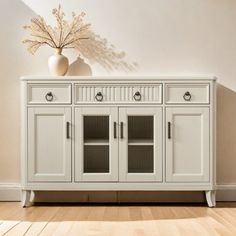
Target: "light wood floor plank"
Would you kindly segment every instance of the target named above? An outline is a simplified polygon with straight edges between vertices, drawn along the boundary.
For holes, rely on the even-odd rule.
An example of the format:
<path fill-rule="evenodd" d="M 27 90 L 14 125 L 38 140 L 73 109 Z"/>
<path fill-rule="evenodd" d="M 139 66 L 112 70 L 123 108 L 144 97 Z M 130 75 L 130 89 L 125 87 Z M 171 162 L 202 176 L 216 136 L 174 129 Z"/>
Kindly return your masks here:
<path fill-rule="evenodd" d="M 180 233 L 178 228 L 174 221 L 170 220 L 157 220 L 156 223 L 156 228 L 159 235 L 164 236 L 172 236 L 170 235 L 179 236 L 183 236 Z"/>
<path fill-rule="evenodd" d="M 236 236 L 236 203 L 220 203 L 217 208 L 210 209 L 205 206 L 181 206 L 171 205 L 149 206 L 141 205 L 131 206 L 117 205 L 113 206 L 107 205 L 63 205 L 33 206 L 25 209 L 21 207 L 19 203 L 0 203 L 0 235 L 9 236 L 34 236 L 38 235 L 43 236 L 77 236 L 88 236 L 92 235 L 101 236 L 177 236 Z"/>
<path fill-rule="evenodd" d="M 35 210 L 31 216 L 28 216 L 28 220 L 29 219 L 33 222 L 31 226 L 28 230 L 25 235 L 28 236 L 32 236 L 39 235 L 43 230 L 51 219 L 53 219 L 58 211 L 59 209 L 59 207 L 36 207 Z"/>
<path fill-rule="evenodd" d="M 106 207 L 104 212 L 103 221 L 117 221 L 119 213 L 119 207 L 116 207 L 112 206 L 110 207 Z"/>
<path fill-rule="evenodd" d="M 44 229 L 48 222 L 33 222 L 31 226 L 24 235 L 25 236 L 35 236 L 40 234 L 43 230 Z"/>
<path fill-rule="evenodd" d="M 118 214 L 117 221 L 129 221 L 130 219 L 130 213 L 128 208 L 124 206 L 120 206 L 119 208 L 118 206 Z"/>
<path fill-rule="evenodd" d="M 17 221 L 4 221 L 0 226 L 0 236 L 4 235 L 5 234 L 10 231 L 10 230 L 14 228 L 14 226 L 15 226 L 21 222 Z"/>
<path fill-rule="evenodd" d="M 223 226 L 221 227 L 217 227 L 217 233 L 218 231 L 220 235 L 222 235 L 221 231 L 224 230 L 221 228 L 223 228 L 228 231 L 229 231 L 235 236 L 236 234 L 236 225 L 234 224 L 232 224 L 232 220 L 225 211 L 220 211 L 220 209 L 216 209 L 218 208 L 214 209 L 209 209 L 209 216 L 213 218 L 215 222 Z"/>
<path fill-rule="evenodd" d="M 59 225 L 59 222 L 48 222 L 44 228 L 40 233 L 39 235 L 42 236 L 46 236 L 53 235 L 53 234 Z"/>
<path fill-rule="evenodd" d="M 24 221 L 22 222 L 21 222 L 15 226 L 9 231 L 5 234 L 3 235 L 6 236 L 15 236 L 24 235 L 31 226 L 32 224 L 32 222 Z"/>
<path fill-rule="evenodd" d="M 222 220 L 220 216 L 215 215 L 216 208 L 212 212 L 212 210 L 208 208 L 200 207 L 202 208 L 187 208 L 187 210 L 191 212 L 191 214 L 195 219 L 195 220 L 199 222 L 199 224 L 203 226 L 205 230 L 209 233 L 209 235 L 217 236 L 222 235 L 227 235 L 231 236 L 232 234 L 231 228 L 232 226 L 226 222 L 224 223 L 226 223 L 228 227 L 225 227 L 225 224 L 221 222 Z"/>
<path fill-rule="evenodd" d="M 67 235 L 70 230 L 71 229 L 73 225 L 73 221 L 78 214 L 79 208 L 80 207 L 76 207 L 70 206 L 72 207 L 67 207 L 63 209 L 65 211 L 62 216 L 63 217 L 62 219 L 55 217 L 54 216 L 53 221 L 57 220 L 60 221 L 56 229 L 52 235 L 59 236 Z M 65 221 L 64 222 L 64 217 L 67 220 Z"/>
<path fill-rule="evenodd" d="M 73 220 L 76 215 L 77 215 L 77 211 L 76 207 L 70 206 L 72 207 L 61 207 L 57 212 L 49 221 L 44 228 L 40 234 L 41 235 L 66 235 L 66 232 L 69 231 L 70 227 L 68 225 L 68 221 Z"/>

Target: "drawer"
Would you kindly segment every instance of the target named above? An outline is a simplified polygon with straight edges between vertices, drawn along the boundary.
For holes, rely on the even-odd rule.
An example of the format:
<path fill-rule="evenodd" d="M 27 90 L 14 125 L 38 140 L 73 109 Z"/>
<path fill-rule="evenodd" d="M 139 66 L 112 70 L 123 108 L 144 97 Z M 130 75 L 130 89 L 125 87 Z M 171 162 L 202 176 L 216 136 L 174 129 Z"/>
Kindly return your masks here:
<path fill-rule="evenodd" d="M 177 84 L 171 83 L 165 85 L 165 103 L 168 104 L 209 104 L 209 84 Z"/>
<path fill-rule="evenodd" d="M 98 103 L 96 104 L 105 103 L 130 103 L 134 104 L 147 103 L 154 103 L 158 104 L 162 103 L 162 84 L 148 85 L 141 85 L 143 84 L 137 85 L 105 85 L 97 84 L 99 85 L 83 84 L 75 84 L 75 103 Z"/>
<path fill-rule="evenodd" d="M 70 104 L 71 102 L 71 84 L 37 84 L 33 83 L 35 84 L 28 84 L 28 104 Z"/>

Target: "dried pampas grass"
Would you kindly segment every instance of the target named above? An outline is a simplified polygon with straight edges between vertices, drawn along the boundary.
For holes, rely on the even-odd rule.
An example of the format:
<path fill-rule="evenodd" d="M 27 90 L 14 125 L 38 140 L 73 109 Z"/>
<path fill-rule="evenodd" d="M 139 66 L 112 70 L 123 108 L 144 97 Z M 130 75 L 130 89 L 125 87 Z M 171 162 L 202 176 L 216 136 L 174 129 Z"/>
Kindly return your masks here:
<path fill-rule="evenodd" d="M 89 39 L 89 35 L 91 31 L 89 30 L 90 24 L 84 23 L 83 18 L 86 14 L 83 12 L 77 15 L 73 11 L 72 16 L 72 22 L 65 20 L 65 14 L 62 10 L 60 4 L 59 7 L 55 9 L 51 12 L 56 19 L 56 26 L 54 27 L 48 25 L 43 17 L 39 16 L 35 17 L 31 19 L 31 24 L 23 27 L 30 32 L 30 38 L 23 40 L 23 43 L 27 45 L 28 51 L 33 54 L 42 46 L 47 45 L 53 48 L 63 49 L 66 48 L 76 48 L 76 43 L 81 40 Z"/>

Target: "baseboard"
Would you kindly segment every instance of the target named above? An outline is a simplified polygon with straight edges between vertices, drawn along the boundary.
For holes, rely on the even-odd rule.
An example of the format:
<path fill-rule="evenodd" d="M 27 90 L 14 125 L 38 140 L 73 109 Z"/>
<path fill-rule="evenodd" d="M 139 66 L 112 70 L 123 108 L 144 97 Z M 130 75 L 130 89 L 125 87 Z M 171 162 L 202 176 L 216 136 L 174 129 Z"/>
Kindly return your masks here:
<path fill-rule="evenodd" d="M 16 183 L 0 183 L 0 201 L 20 201 L 21 199 L 21 188 L 20 184 Z M 236 184 L 220 184 L 216 186 L 217 191 L 216 200 L 219 201 L 236 201 Z"/>
<path fill-rule="evenodd" d="M 0 201 L 20 201 L 21 199 L 21 188 L 20 184 L 16 183 L 0 183 Z"/>
<path fill-rule="evenodd" d="M 217 201 L 236 201 L 236 184 L 220 184 L 216 186 L 217 191 L 216 198 Z"/>

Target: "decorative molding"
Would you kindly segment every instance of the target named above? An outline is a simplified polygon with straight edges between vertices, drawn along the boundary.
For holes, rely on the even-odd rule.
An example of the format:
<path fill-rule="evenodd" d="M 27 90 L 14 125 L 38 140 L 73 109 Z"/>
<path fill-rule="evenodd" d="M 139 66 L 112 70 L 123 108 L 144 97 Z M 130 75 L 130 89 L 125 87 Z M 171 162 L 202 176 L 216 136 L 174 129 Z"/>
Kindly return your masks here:
<path fill-rule="evenodd" d="M 236 190 L 236 183 L 234 184 L 217 184 L 216 187 L 217 190 Z"/>
<path fill-rule="evenodd" d="M 20 201 L 21 199 L 21 185 L 18 183 L 0 183 L 0 201 Z"/>
<path fill-rule="evenodd" d="M 236 184 L 218 184 L 216 187 L 217 191 L 216 198 L 217 201 L 236 201 Z"/>
<path fill-rule="evenodd" d="M 0 201 L 20 201 L 21 199 L 21 185 L 18 183 L 0 183 Z M 236 184 L 220 184 L 215 186 L 217 191 L 216 197 L 217 201 L 236 201 Z"/>

